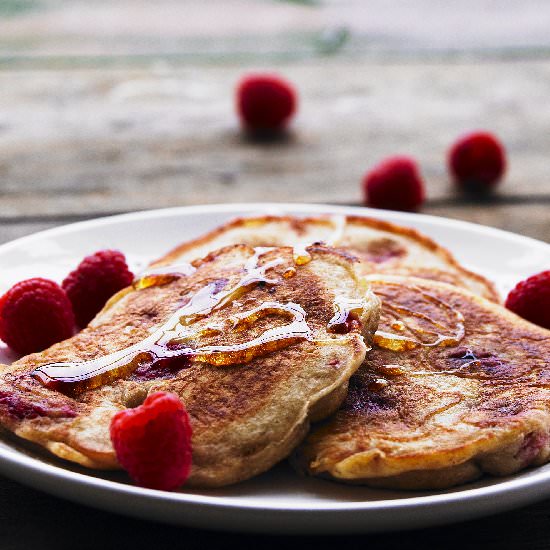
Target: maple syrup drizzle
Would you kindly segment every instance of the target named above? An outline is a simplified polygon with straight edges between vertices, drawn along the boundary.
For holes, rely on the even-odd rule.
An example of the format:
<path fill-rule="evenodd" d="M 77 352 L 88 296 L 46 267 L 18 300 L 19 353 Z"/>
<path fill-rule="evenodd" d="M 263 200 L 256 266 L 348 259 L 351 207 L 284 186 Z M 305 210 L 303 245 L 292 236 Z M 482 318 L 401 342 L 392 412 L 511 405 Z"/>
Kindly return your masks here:
<path fill-rule="evenodd" d="M 251 258 L 246 261 L 244 268 L 246 274 L 236 285 L 226 290 L 218 288 L 218 283 L 212 282 L 196 292 L 186 304 L 173 314 L 167 322 L 145 339 L 125 349 L 89 361 L 52 363 L 41 366 L 32 371 L 31 376 L 47 387 L 69 394 L 77 394 L 103 385 L 130 374 L 139 367 L 166 359 L 178 358 L 220 366 L 248 362 L 256 357 L 287 346 L 299 340 L 310 338 L 310 331 L 306 321 L 306 314 L 299 304 L 268 302 L 255 309 L 232 319 L 233 329 L 251 324 L 261 317 L 270 314 L 282 314 L 294 317 L 290 324 L 267 330 L 258 337 L 248 342 L 227 346 L 205 346 L 194 350 L 180 344 L 194 335 L 216 334 L 220 327 L 206 327 L 199 331 L 191 331 L 190 325 L 239 298 L 254 287 L 257 283 L 276 284 L 277 280 L 267 278 L 266 271 L 285 261 L 280 257 L 259 266 L 257 261 L 272 248 L 256 248 Z"/>
<path fill-rule="evenodd" d="M 470 367 L 478 368 L 482 365 L 483 361 L 487 359 L 487 355 L 478 357 L 476 355 L 472 350 L 468 349 L 461 355 L 451 355 L 449 359 L 465 360 L 465 362 L 451 369 L 445 369 L 434 371 L 411 371 L 409 375 L 414 376 L 452 375 L 464 378 L 478 378 L 484 374 L 469 372 Z M 490 360 L 494 361 L 495 356 L 489 356 Z"/>
<path fill-rule="evenodd" d="M 406 325 L 401 321 L 393 321 L 390 326 L 394 330 L 396 330 L 401 332 L 405 330 L 406 329 Z"/>
<path fill-rule="evenodd" d="M 348 332 L 350 331 L 349 322 L 353 317 L 358 318 L 362 315 L 366 305 L 363 299 L 353 299 L 341 297 L 337 297 L 334 302 L 335 314 L 329 321 L 327 325 L 327 332 L 337 333 Z"/>
<path fill-rule="evenodd" d="M 450 369 L 432 370 L 415 370 L 402 367 L 399 365 L 383 365 L 378 369 L 384 373 L 394 375 L 401 375 L 406 373 L 409 377 L 422 376 L 427 376 L 450 375 L 465 378 L 479 378 L 484 376 L 483 373 L 469 371 L 470 367 L 478 368 L 482 366 L 484 360 L 488 360 L 494 364 L 496 360 L 497 367 L 499 363 L 498 357 L 486 353 L 478 357 L 471 349 L 462 348 L 446 356 L 446 364 L 453 364 L 453 360 L 462 361 L 466 361 Z M 494 379 L 494 374 L 487 375 Z"/>
<path fill-rule="evenodd" d="M 170 283 L 178 278 L 192 275 L 197 270 L 190 263 L 181 263 L 179 264 L 175 264 L 147 269 L 132 283 L 134 289 L 139 290 L 155 286 L 162 286 Z"/>
<path fill-rule="evenodd" d="M 401 365 L 391 364 L 380 365 L 379 369 L 382 373 L 383 374 L 389 376 L 397 376 L 405 374 L 407 372 L 405 368 L 404 369 Z"/>
<path fill-rule="evenodd" d="M 298 266 L 302 266 L 307 264 L 312 260 L 311 254 L 307 251 L 307 247 L 311 244 L 301 244 L 299 243 L 294 245 L 293 250 L 294 263 Z"/>
<path fill-rule="evenodd" d="M 297 271 L 295 267 L 289 267 L 283 272 L 283 276 L 285 279 L 289 279 L 295 276 L 297 272 Z"/>
<path fill-rule="evenodd" d="M 245 343 L 217 346 L 204 346 L 196 349 L 186 348 L 178 348 L 172 353 L 187 355 L 192 361 L 206 363 L 216 366 L 224 366 L 247 363 L 260 356 L 286 347 L 292 343 L 306 339 L 311 339 L 311 332 L 306 320 L 306 313 L 300 305 L 293 303 L 266 302 L 257 308 L 240 316 L 235 320 L 234 329 L 239 329 L 240 325 L 249 326 L 265 315 L 281 314 L 292 317 L 292 322 L 284 326 L 267 329 L 259 336 Z M 178 345 L 184 340 L 175 338 L 169 345 Z"/>
<path fill-rule="evenodd" d="M 398 372 L 397 368 L 392 374 L 395 375 L 401 375 L 406 374 L 410 377 L 415 377 L 438 376 L 442 375 L 447 376 L 454 376 L 462 378 L 476 378 L 476 376 L 468 372 L 467 368 L 478 363 L 476 360 L 463 365 L 455 369 L 446 369 L 429 371 L 431 370 L 412 370 L 400 368 Z M 389 371 L 387 368 L 386 371 L 389 375 Z"/>
<path fill-rule="evenodd" d="M 375 392 L 379 391 L 383 389 L 389 385 L 389 383 L 386 379 L 382 378 L 377 378 L 372 381 L 372 382 L 368 384 L 367 388 L 369 391 L 373 391 Z"/>
<path fill-rule="evenodd" d="M 429 347 L 441 346 L 441 347 L 457 345 L 464 336 L 464 318 L 460 312 L 436 297 L 416 287 L 413 288 L 428 302 L 443 312 L 450 321 L 444 324 L 421 312 L 413 310 L 404 306 L 394 304 L 379 290 L 379 286 L 377 283 L 375 291 L 382 299 L 382 315 L 381 322 L 388 324 L 390 328 L 402 333 L 407 331 L 414 336 L 408 336 L 404 334 L 397 334 L 381 329 L 377 330 L 373 338 L 374 343 L 379 347 L 397 352 L 409 351 L 420 346 Z M 423 328 L 420 324 L 413 326 L 404 320 L 414 318 L 432 328 Z M 386 282 L 385 285 L 393 285 Z"/>
<path fill-rule="evenodd" d="M 347 225 L 347 221 L 346 216 L 342 215 L 334 215 L 330 216 L 330 220 L 334 228 L 332 233 L 326 241 L 326 245 L 334 247 L 338 245 L 341 241 L 344 235 L 345 230 Z"/>
<path fill-rule="evenodd" d="M 328 246 L 337 246 L 338 242 L 342 239 L 347 222 L 346 217 L 344 216 L 335 215 L 329 218 L 330 222 L 334 227 L 332 234 L 328 238 L 322 241 Z M 293 245 L 294 251 L 294 261 L 297 266 L 301 266 L 310 262 L 312 258 L 310 253 L 308 252 L 307 248 L 313 244 L 312 242 L 305 242 L 298 242 Z"/>

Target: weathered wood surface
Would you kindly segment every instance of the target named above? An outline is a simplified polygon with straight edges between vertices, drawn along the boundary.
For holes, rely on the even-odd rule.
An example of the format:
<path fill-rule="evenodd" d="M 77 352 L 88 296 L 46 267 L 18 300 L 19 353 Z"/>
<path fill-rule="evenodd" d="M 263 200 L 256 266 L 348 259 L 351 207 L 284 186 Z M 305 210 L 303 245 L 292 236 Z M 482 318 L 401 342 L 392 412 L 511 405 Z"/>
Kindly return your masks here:
<path fill-rule="evenodd" d="M 385 156 L 401 152 L 417 157 L 428 186 L 428 200 L 422 212 L 483 223 L 550 242 L 550 61 L 549 6 L 540 0 L 525 0 L 519 12 L 513 4 L 474 0 L 443 4 L 429 0 L 393 6 L 383 0 L 357 0 L 295 3 L 242 0 L 143 1 L 5 0 L 0 10 L 0 243 L 43 229 L 104 214 L 188 204 L 253 201 L 296 201 L 361 204 L 360 181 L 364 171 Z M 161 548 L 176 541 L 190 548 L 228 545 L 275 547 L 292 543 L 364 548 L 366 544 L 386 549 L 422 547 L 528 549 L 549 548 L 550 500 L 491 518 L 412 533 L 356 537 L 290 540 L 208 533 L 127 519 L 64 502 L 2 478 L 0 482 L 0 546 L 7 550 L 29 548 Z M 296 84 L 300 94 L 300 111 L 288 139 L 277 143 L 252 143 L 241 136 L 233 108 L 233 89 L 240 75 L 252 69 L 270 69 L 284 74 Z M 488 128 L 500 136 L 508 149 L 510 168 L 505 181 L 494 197 L 479 202 L 459 194 L 450 182 L 445 165 L 446 150 L 457 134 L 475 128 Z"/>
<path fill-rule="evenodd" d="M 511 169 L 494 202 L 487 202 L 485 221 L 502 227 L 508 220 L 498 214 L 502 201 L 510 212 L 531 202 L 538 206 L 550 205 L 549 159 L 550 143 L 550 110 L 545 107 L 550 93 L 550 62 L 382 63 L 330 59 L 322 63 L 302 62 L 273 67 L 294 80 L 301 94 L 301 111 L 287 140 L 269 144 L 252 143 L 242 138 L 233 109 L 233 89 L 238 76 L 247 70 L 240 65 L 103 71 L 95 70 L 3 71 L 0 83 L 0 218 L 94 214 L 187 204 L 273 200 L 353 204 L 361 201 L 360 182 L 363 172 L 384 156 L 398 152 L 410 154 L 418 158 L 428 186 L 427 212 L 461 209 L 469 216 L 448 177 L 445 160 L 447 147 L 459 133 L 472 128 L 490 128 L 501 136 L 508 150 Z M 531 230 L 527 233 L 544 239 L 549 237 Z"/>
<path fill-rule="evenodd" d="M 210 60 L 215 57 L 235 55 L 259 59 L 282 57 L 294 59 L 342 49 L 347 54 L 373 55 L 406 55 L 473 52 L 491 56 L 513 55 L 526 50 L 539 53 L 550 45 L 550 11 L 545 0 L 523 0 L 521 4 L 490 0 L 465 0 L 443 3 L 438 0 L 422 0 L 394 2 L 382 0 L 225 0 L 97 0 L 1 0 L 0 5 L 0 55 L 5 55 L 4 64 L 46 56 L 56 56 L 63 61 L 85 58 L 96 63 L 98 56 L 123 56 L 127 59 L 139 56 L 164 55 L 179 59 Z M 338 30 L 346 30 L 344 38 L 338 36 Z"/>

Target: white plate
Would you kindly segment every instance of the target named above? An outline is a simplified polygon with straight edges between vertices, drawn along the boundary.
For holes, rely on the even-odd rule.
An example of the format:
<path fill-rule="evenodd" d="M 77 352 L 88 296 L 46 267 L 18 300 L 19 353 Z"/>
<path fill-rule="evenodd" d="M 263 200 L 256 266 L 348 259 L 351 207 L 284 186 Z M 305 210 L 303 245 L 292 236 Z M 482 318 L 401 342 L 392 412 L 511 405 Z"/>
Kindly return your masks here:
<path fill-rule="evenodd" d="M 341 485 L 327 481 L 298 477 L 284 464 L 248 482 L 222 489 L 169 493 L 130 486 L 123 474 L 98 474 L 56 460 L 25 444 L 11 439 L 0 443 L 0 472 L 29 485 L 69 499 L 119 513 L 183 525 L 232 530 L 283 533 L 324 533 L 367 532 L 422 527 L 471 518 L 516 507 L 550 496 L 550 465 L 502 479 L 489 478 L 448 491 L 418 493 L 379 490 Z M 125 252 L 133 269 L 138 270 L 149 261 L 183 240 L 189 239 L 235 216 L 269 213 L 311 214 L 316 213 L 362 214 L 381 218 L 417 228 L 453 251 L 462 263 L 494 280 L 503 294 L 519 280 L 533 273 L 550 267 L 550 245 L 494 229 L 430 216 L 346 207 L 286 204 L 250 204 L 191 207 L 134 213 L 65 226 L 26 237 L 0 247 L 0 263 L 2 270 L 1 292 L 19 280 L 34 276 L 50 277 L 59 281 L 84 255 L 103 248 L 118 248 Z M 13 358 L 5 348 L 0 348 L 0 361 L 6 362 Z"/>

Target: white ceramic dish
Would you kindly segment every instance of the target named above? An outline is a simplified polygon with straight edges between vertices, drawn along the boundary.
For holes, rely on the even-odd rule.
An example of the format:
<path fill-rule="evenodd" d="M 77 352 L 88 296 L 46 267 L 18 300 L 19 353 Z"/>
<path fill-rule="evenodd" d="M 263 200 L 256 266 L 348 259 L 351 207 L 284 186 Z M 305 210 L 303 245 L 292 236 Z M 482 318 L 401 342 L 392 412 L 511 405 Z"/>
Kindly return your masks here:
<path fill-rule="evenodd" d="M 550 465 L 502 479 L 489 478 L 447 491 L 418 493 L 376 490 L 362 487 L 345 486 L 322 480 L 298 477 L 284 464 L 253 480 L 223 489 L 171 493 L 144 489 L 131 485 L 123 474 L 91 472 L 56 460 L 13 439 L 0 442 L 0 472 L 31 486 L 78 502 L 119 513 L 177 524 L 209 528 L 276 533 L 327 533 L 366 532 L 423 527 L 472 518 L 513 508 L 550 496 Z M 453 251 L 462 263 L 495 281 L 503 295 L 519 280 L 533 273 L 550 267 L 550 245 L 495 229 L 435 217 L 358 208 L 317 205 L 278 204 L 248 204 L 192 207 L 143 212 L 106 218 L 65 226 L 23 238 L 0 247 L 1 292 L 19 280 L 34 276 L 42 276 L 60 280 L 84 255 L 102 248 L 117 248 L 124 251 L 133 269 L 138 271 L 148 262 L 178 243 L 195 236 L 233 217 L 263 213 L 317 214 L 322 213 L 369 215 L 417 228 Z M 0 348 L 0 362 L 10 361 L 13 357 L 6 348 Z"/>

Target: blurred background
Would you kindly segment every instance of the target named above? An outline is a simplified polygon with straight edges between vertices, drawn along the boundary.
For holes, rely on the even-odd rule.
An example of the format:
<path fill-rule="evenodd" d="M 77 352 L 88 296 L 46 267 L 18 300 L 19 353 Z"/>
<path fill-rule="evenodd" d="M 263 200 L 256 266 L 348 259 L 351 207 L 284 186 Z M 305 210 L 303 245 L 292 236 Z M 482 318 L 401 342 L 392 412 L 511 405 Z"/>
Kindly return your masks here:
<path fill-rule="evenodd" d="M 292 201 L 362 204 L 361 177 L 379 160 L 393 154 L 410 154 L 418 160 L 429 196 L 422 212 L 485 223 L 549 241 L 550 233 L 548 166 L 550 149 L 550 4 L 544 1 L 464 0 L 460 2 L 359 0 L 155 0 L 0 0 L 0 242 L 62 223 L 125 211 L 190 204 L 253 201 Z M 243 136 L 234 107 L 235 86 L 245 73 L 264 70 L 278 73 L 293 82 L 299 93 L 299 109 L 287 139 L 257 144 Z M 450 180 L 446 165 L 447 149 L 461 133 L 480 128 L 492 131 L 503 141 L 508 153 L 509 171 L 494 195 L 480 198 L 460 194 Z"/>

